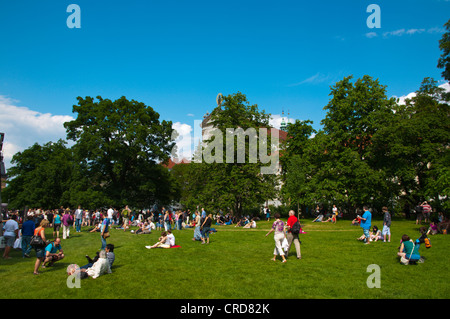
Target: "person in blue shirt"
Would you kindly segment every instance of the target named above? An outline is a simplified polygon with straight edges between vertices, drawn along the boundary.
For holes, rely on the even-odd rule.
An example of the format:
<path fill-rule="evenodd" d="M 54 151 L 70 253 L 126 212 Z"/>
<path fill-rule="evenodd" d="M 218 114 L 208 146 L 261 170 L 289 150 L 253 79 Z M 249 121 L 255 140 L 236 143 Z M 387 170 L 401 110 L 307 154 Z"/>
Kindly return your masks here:
<path fill-rule="evenodd" d="M 110 221 L 109 218 L 104 218 L 101 227 L 101 239 L 102 245 L 101 250 L 103 250 L 105 249 L 107 244 L 106 239 L 108 237 L 109 233 L 109 225 Z"/>
<path fill-rule="evenodd" d="M 30 244 L 32 236 L 34 235 L 34 231 L 36 227 L 32 216 L 28 216 L 26 221 L 22 224 L 22 240 L 21 244 L 22 248 L 22 254 L 23 258 L 30 258 L 30 253 L 32 248 Z"/>
<path fill-rule="evenodd" d="M 372 215 L 367 206 L 364 206 L 363 208 L 364 212 L 362 216 L 360 217 L 361 221 L 360 227 L 361 226 L 362 227 L 365 239 L 364 237 L 364 240 L 365 244 L 370 244 L 370 239 L 369 241 L 370 235 L 371 221 Z"/>
<path fill-rule="evenodd" d="M 56 238 L 54 242 L 52 242 L 45 247 L 45 259 L 42 266 L 44 268 L 51 266 L 57 261 L 61 260 L 64 258 L 64 254 L 61 245 L 61 240 L 60 238 Z M 45 264 L 48 263 L 47 265 Z"/>

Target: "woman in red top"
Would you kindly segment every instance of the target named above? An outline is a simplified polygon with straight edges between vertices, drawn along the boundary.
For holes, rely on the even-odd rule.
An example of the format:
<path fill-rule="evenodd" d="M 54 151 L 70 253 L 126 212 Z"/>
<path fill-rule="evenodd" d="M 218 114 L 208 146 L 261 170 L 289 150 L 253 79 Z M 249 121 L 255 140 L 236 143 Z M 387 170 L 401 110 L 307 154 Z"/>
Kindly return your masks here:
<path fill-rule="evenodd" d="M 43 247 L 34 247 L 36 252 L 37 259 L 35 263 L 34 274 L 37 275 L 39 274 L 38 270 L 43 261 L 45 257 L 45 246 Z M 35 236 L 39 235 L 43 240 L 45 242 L 46 242 L 45 233 L 45 229 L 49 224 L 48 220 L 43 220 L 41 221 L 40 226 L 35 229 L 34 234 Z"/>

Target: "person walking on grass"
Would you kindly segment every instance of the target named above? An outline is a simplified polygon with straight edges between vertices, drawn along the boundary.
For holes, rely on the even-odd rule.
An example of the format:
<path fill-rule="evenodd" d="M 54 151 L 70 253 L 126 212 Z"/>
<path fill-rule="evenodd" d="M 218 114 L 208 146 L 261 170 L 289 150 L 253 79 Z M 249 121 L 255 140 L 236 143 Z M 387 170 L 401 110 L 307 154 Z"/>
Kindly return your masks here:
<path fill-rule="evenodd" d="M 56 209 L 53 222 L 53 237 L 54 239 L 56 234 L 56 237 L 59 237 L 59 235 L 61 224 L 61 214 L 65 213 L 64 212 L 64 210 L 61 210 L 61 213 L 58 209 L 57 211 Z"/>
<path fill-rule="evenodd" d="M 107 244 L 106 240 L 109 236 L 110 219 L 108 218 L 104 218 L 101 225 L 101 241 L 102 243 L 101 250 L 103 250 L 105 249 Z"/>
<path fill-rule="evenodd" d="M 35 246 L 34 248 L 36 252 L 36 256 L 37 258 L 35 263 L 34 272 L 35 275 L 39 275 L 39 271 L 38 273 L 39 268 L 43 262 L 45 257 L 45 245 L 41 246 Z M 48 220 L 42 220 L 39 226 L 39 227 L 36 228 L 34 232 L 34 236 L 38 236 L 42 238 L 43 242 L 46 243 L 45 230 L 45 229 L 49 224 Z"/>
<path fill-rule="evenodd" d="M 63 239 L 65 239 L 69 238 L 70 234 L 70 225 L 74 224 L 73 223 L 73 219 L 71 214 L 67 211 L 66 211 L 62 213 L 64 214 L 63 215 L 61 219 L 63 228 Z"/>
<path fill-rule="evenodd" d="M 299 223 L 294 211 L 290 209 L 289 213 L 289 217 L 287 221 L 287 234 L 288 248 L 287 253 L 288 255 L 292 244 L 293 243 L 294 243 L 296 251 L 297 257 L 297 259 L 301 259 L 301 254 L 299 237 L 300 225 L 296 225 L 294 224 Z M 293 226 L 295 225 L 296 227 Z"/>
<path fill-rule="evenodd" d="M 22 240 L 21 244 L 22 252 L 22 257 L 24 258 L 28 258 L 32 248 L 30 244 L 32 236 L 34 235 L 35 225 L 31 216 L 27 216 L 27 221 L 22 224 Z"/>
<path fill-rule="evenodd" d="M 367 206 L 363 206 L 363 210 L 364 210 L 363 216 L 359 217 L 361 218 L 361 222 L 360 226 L 362 227 L 364 235 L 364 240 L 365 244 L 370 244 L 370 232 L 372 215 Z"/>
<path fill-rule="evenodd" d="M 205 240 L 206 240 L 206 244 L 209 244 L 210 239 L 209 238 L 210 229 L 212 222 L 212 214 L 209 214 L 205 219 L 202 224 L 200 228 L 202 235 L 202 244 L 205 244 Z"/>
<path fill-rule="evenodd" d="M 78 209 L 75 210 L 75 220 L 76 232 L 81 232 L 82 219 L 83 215 L 83 210 L 82 210 L 80 205 L 79 204 Z"/>
<path fill-rule="evenodd" d="M 284 226 L 284 222 L 280 219 L 280 215 L 279 213 L 275 213 L 274 218 L 275 216 L 275 220 L 273 224 L 271 230 L 264 236 L 267 237 L 270 233 L 274 232 L 274 235 L 275 247 L 272 260 L 276 262 L 276 257 L 279 253 L 282 259 L 283 264 L 287 261 L 285 257 L 285 254 L 282 248 L 282 244 L 285 237 Z"/>

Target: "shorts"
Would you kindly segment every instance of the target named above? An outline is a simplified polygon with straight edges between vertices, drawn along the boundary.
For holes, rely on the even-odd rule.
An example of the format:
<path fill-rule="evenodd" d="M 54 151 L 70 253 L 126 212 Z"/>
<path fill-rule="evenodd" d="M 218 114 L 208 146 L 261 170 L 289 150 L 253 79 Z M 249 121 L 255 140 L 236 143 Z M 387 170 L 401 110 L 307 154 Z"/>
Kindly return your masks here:
<path fill-rule="evenodd" d="M 61 224 L 54 224 L 54 231 L 59 231 L 61 226 Z"/>
<path fill-rule="evenodd" d="M 45 249 L 43 248 L 35 248 L 36 253 L 36 257 L 39 258 L 44 258 L 45 256 Z"/>
<path fill-rule="evenodd" d="M 363 229 L 363 233 L 365 237 L 366 238 L 370 238 L 369 231 L 369 229 Z"/>
<path fill-rule="evenodd" d="M 382 235 L 391 235 L 390 231 L 390 227 L 389 227 L 385 225 L 383 226 Z"/>
<path fill-rule="evenodd" d="M 202 231 L 202 236 L 205 238 L 209 238 L 210 227 L 204 227 Z"/>
<path fill-rule="evenodd" d="M 14 245 L 16 238 L 15 236 L 4 236 L 4 238 L 6 242 L 6 246 L 13 247 L 14 247 Z"/>

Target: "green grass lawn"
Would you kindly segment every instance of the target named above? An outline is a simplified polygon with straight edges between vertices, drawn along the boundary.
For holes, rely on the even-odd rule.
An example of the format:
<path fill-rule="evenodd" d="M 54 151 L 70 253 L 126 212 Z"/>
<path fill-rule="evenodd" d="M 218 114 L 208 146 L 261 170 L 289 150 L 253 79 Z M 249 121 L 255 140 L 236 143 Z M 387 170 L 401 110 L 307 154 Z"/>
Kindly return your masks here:
<path fill-rule="evenodd" d="M 75 298 L 80 299 L 287 299 L 412 299 L 446 299 L 450 297 L 450 289 L 447 280 L 450 262 L 450 236 L 444 235 L 430 236 L 432 248 L 426 249 L 423 244 L 419 251 L 426 259 L 425 263 L 407 266 L 401 265 L 396 255 L 401 235 L 407 234 L 414 239 L 419 237 L 418 227 L 414 221 L 394 220 L 391 227 L 392 239 L 390 243 L 377 242 L 365 245 L 355 239 L 362 234 L 362 228 L 350 225 L 350 221 L 339 219 L 337 224 L 325 223 L 313 223 L 309 220 L 302 220 L 303 228 L 307 233 L 301 235 L 302 260 L 296 260 L 295 249 L 292 245 L 287 263 L 271 262 L 274 246 L 273 234 L 265 238 L 266 232 L 270 229 L 272 222 L 261 221 L 257 223 L 257 229 L 244 229 L 231 226 L 214 226 L 218 232 L 211 235 L 211 242 L 208 246 L 192 241 L 193 229 L 175 230 L 176 242 L 181 248 L 148 250 L 143 246 L 154 244 L 160 235 L 159 230 L 147 235 L 137 235 L 112 228 L 108 242 L 115 245 L 116 260 L 113 266 L 113 273 L 94 279 L 81 280 L 81 288 L 68 288 L 66 270 L 67 266 L 72 263 L 86 265 L 86 253 L 92 257 L 101 246 L 100 234 L 87 232 L 86 226 L 83 232 L 77 233 L 72 230 L 70 239 L 61 240 L 66 258 L 53 266 L 42 270 L 40 276 L 32 275 L 36 256 L 33 250 L 31 259 L 22 259 L 20 251 L 15 250 L 10 254 L 13 258 L 9 260 L 0 259 L 0 287 L 3 299 Z M 366 279 L 373 274 L 366 269 L 373 263 L 380 267 L 381 288 L 368 288 Z M 47 238 L 51 238 L 52 229 L 46 229 Z M 372 221 L 374 225 L 382 226 L 382 221 Z"/>

